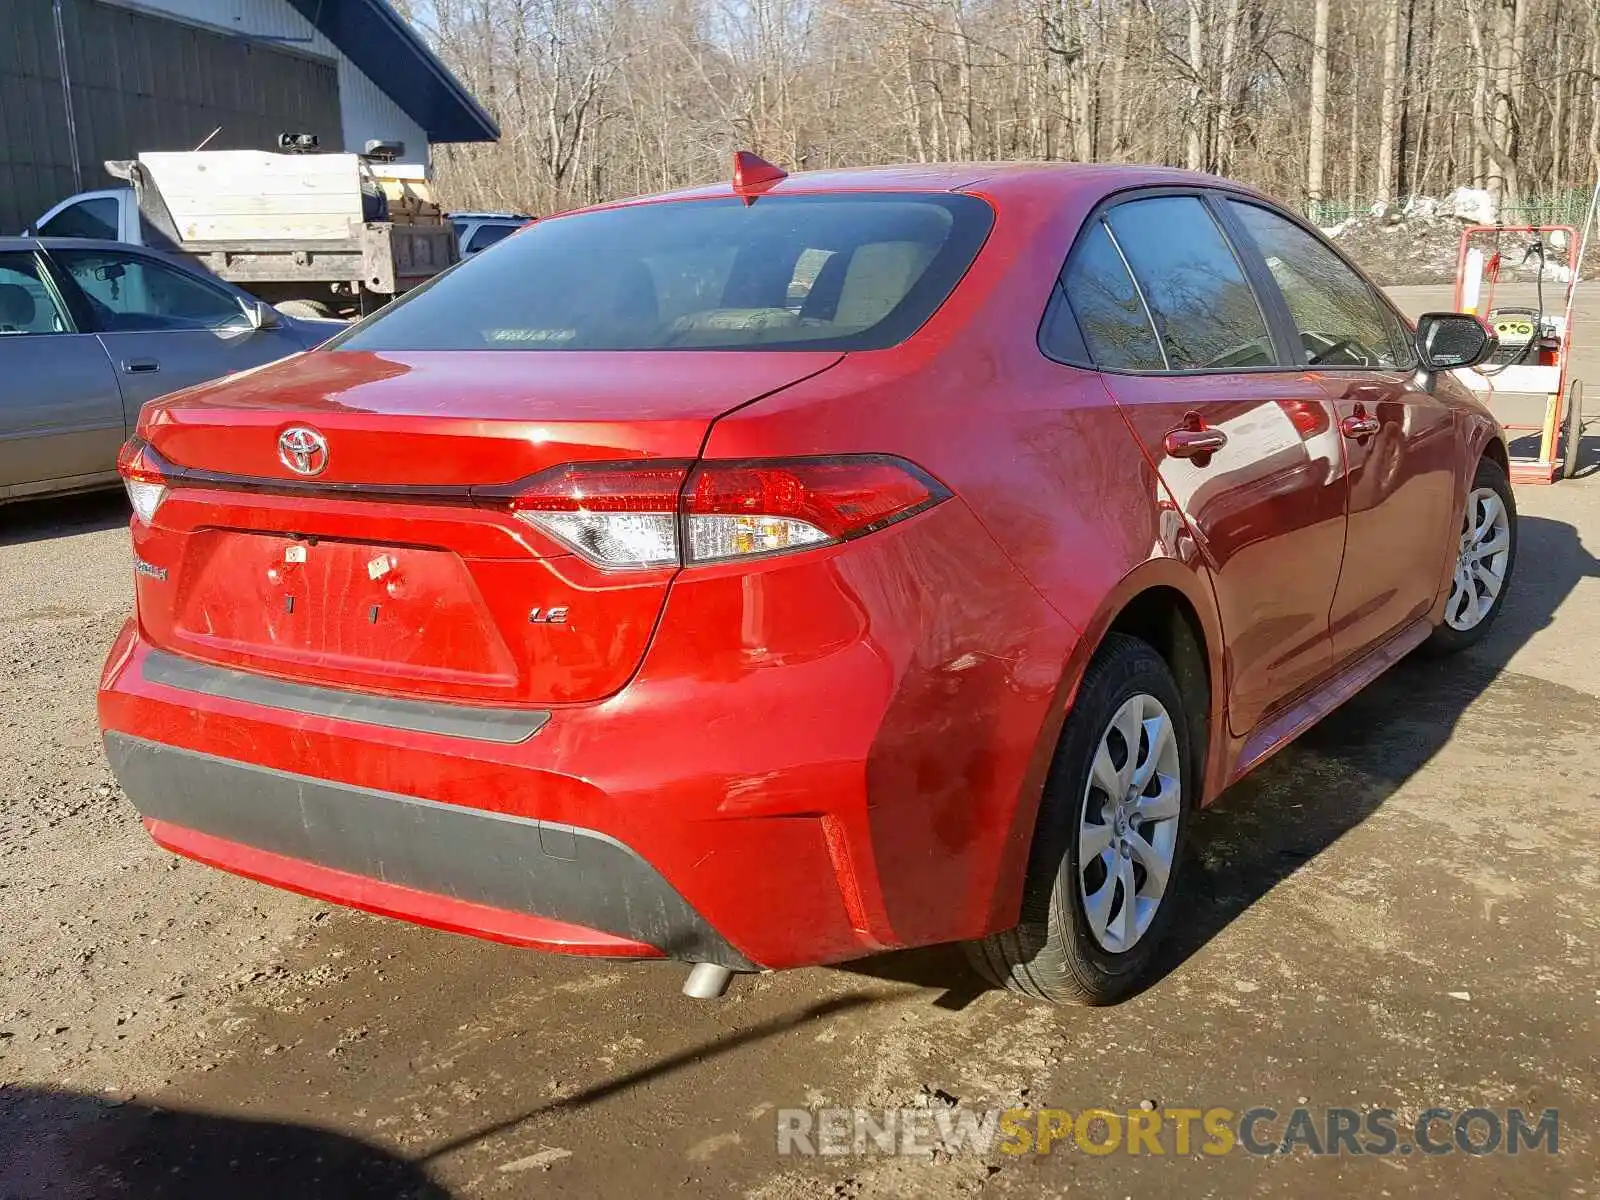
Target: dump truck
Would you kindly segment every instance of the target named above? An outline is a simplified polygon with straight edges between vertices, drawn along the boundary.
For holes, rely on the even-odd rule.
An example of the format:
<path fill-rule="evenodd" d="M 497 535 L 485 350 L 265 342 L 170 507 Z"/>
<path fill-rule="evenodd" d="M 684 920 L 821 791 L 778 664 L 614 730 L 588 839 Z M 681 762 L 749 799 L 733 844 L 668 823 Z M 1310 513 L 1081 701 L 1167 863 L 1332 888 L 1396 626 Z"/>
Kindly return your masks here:
<path fill-rule="evenodd" d="M 369 312 L 447 268 L 461 257 L 456 232 L 433 197 L 425 167 L 395 161 L 404 148 L 398 143 L 371 143 L 365 153 L 276 153 L 246 150 L 141 153 L 136 159 L 109 161 L 104 167 L 124 185 L 75 195 L 55 206 L 27 231 L 38 235 L 107 238 L 186 254 L 219 276 L 288 314 L 307 317 L 354 317 Z"/>

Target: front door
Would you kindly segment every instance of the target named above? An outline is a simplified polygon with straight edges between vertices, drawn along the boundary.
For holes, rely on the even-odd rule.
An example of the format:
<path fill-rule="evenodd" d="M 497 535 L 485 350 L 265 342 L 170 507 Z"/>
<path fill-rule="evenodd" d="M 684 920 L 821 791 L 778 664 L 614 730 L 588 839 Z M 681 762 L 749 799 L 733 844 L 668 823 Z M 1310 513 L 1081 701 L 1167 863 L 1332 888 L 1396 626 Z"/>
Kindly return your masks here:
<path fill-rule="evenodd" d="M 1455 546 L 1457 455 L 1453 414 L 1413 381 L 1415 358 L 1408 330 L 1386 301 L 1326 245 L 1280 214 L 1242 200 L 1228 203 L 1261 252 L 1300 338 L 1308 369 L 1315 372 L 1333 403 L 1349 484 L 1349 520 L 1344 562 L 1329 617 L 1334 660 L 1341 663 L 1375 646 L 1431 609 Z"/>
<path fill-rule="evenodd" d="M 1230 726 L 1241 737 L 1257 726 L 1268 711 L 1313 683 L 1330 668 L 1328 620 L 1345 539 L 1345 489 L 1329 398 L 1309 373 L 1278 367 L 1284 357 L 1242 268 L 1204 201 L 1198 195 L 1158 195 L 1131 199 L 1108 210 L 1082 234 L 1067 267 L 1064 288 L 1103 380 L 1150 456 L 1208 565 L 1227 646 Z"/>
<path fill-rule="evenodd" d="M 288 328 L 255 329 L 247 318 L 241 297 L 214 280 L 136 251 L 113 249 L 52 249 L 49 258 L 79 291 L 107 354 L 117 370 L 130 427 L 136 424 L 139 409 L 148 401 L 177 390 L 278 359 L 302 347 Z"/>
<path fill-rule="evenodd" d="M 32 253 L 0 253 L 0 496 L 13 496 L 79 486 L 114 479 L 116 454 L 127 433 L 116 380 L 105 352 L 92 334 L 79 332 Z"/>

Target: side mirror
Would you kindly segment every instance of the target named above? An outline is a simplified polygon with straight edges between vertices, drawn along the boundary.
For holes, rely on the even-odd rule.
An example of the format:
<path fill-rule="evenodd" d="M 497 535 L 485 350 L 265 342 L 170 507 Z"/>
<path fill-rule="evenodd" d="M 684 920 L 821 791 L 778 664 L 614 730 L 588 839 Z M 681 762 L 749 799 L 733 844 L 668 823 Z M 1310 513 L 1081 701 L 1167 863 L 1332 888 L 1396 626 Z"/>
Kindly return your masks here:
<path fill-rule="evenodd" d="M 276 309 L 262 300 L 254 299 L 245 303 L 245 314 L 252 330 L 267 330 L 279 328 L 282 320 Z"/>
<path fill-rule="evenodd" d="M 1470 314 L 1446 312 L 1425 313 L 1418 319 L 1415 340 L 1421 370 L 1429 374 L 1475 366 L 1489 359 L 1499 347 L 1498 339 L 1492 330 L 1478 318 Z"/>

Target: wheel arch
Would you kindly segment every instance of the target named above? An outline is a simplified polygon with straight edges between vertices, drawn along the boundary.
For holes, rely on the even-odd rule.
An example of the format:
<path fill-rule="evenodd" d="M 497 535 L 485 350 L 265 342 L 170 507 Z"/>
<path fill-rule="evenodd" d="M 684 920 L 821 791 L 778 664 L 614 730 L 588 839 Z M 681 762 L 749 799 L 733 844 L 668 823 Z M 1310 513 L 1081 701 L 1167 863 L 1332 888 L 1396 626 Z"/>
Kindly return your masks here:
<path fill-rule="evenodd" d="M 1505 471 L 1509 477 L 1510 464 L 1508 451 L 1502 436 L 1493 433 L 1483 445 L 1480 457 L 1491 459 Z"/>
<path fill-rule="evenodd" d="M 1203 794 L 1206 768 L 1212 757 L 1209 742 L 1216 724 L 1213 713 L 1212 679 L 1215 674 L 1204 626 L 1196 606 L 1187 594 L 1168 583 L 1155 584 L 1132 597 L 1117 613 L 1104 633 L 1120 633 L 1137 638 L 1152 647 L 1166 662 L 1183 697 L 1191 751 L 1190 777 L 1194 784 L 1189 801 L 1197 807 Z"/>
<path fill-rule="evenodd" d="M 1210 582 L 1201 565 L 1159 555 L 1140 563 L 1110 591 L 1092 619 L 1080 627 L 1080 636 L 1068 658 L 1051 716 L 1040 731 L 1031 778 L 1038 780 L 1038 788 L 1022 798 L 1009 840 L 1007 860 L 1000 870 L 988 926 L 995 935 L 1013 928 L 1021 917 L 1030 864 L 1039 838 L 1042 801 L 1066 725 L 1089 666 L 1110 636 L 1121 634 L 1146 642 L 1169 665 L 1185 705 L 1185 720 L 1190 732 L 1190 806 L 1208 803 L 1220 789 L 1227 748 L 1225 641 Z"/>
<path fill-rule="evenodd" d="M 1226 766 L 1226 656 L 1223 632 L 1208 577 L 1199 563 L 1166 556 L 1154 556 L 1139 564 L 1110 589 L 1092 618 L 1078 626 L 1080 635 L 1064 664 L 1057 693 L 1035 743 L 1026 792 L 1018 800 L 997 875 L 988 926 L 994 931 L 1009 927 L 1017 918 L 1029 856 L 1036 836 L 1040 803 L 1066 722 L 1087 668 L 1109 634 L 1121 632 L 1147 640 L 1171 665 L 1174 646 L 1183 645 L 1183 662 L 1172 670 L 1187 703 L 1190 696 L 1185 683 L 1205 700 L 1199 712 L 1186 712 L 1192 750 L 1191 777 L 1198 782 L 1191 792 L 1191 803 L 1208 804 L 1220 790 Z"/>
<path fill-rule="evenodd" d="M 1081 635 L 1067 661 L 1052 720 L 1042 728 L 1038 753 L 1052 759 L 1083 675 L 1109 633 L 1121 632 L 1151 643 L 1173 671 L 1186 702 L 1199 700 L 1187 716 L 1195 761 L 1191 764 L 1197 784 L 1191 796 L 1200 803 L 1208 803 L 1221 788 L 1219 783 L 1226 736 L 1227 661 L 1224 634 L 1209 579 L 1200 564 L 1166 556 L 1154 556 L 1137 565 L 1110 590 L 1092 618 L 1080 627 Z"/>

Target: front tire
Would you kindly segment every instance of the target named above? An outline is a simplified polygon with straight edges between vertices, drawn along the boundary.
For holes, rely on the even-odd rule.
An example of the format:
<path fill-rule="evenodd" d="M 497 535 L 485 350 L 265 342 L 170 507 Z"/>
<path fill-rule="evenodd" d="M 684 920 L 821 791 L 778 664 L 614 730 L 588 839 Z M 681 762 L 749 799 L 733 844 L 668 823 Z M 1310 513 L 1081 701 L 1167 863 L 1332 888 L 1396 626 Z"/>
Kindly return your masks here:
<path fill-rule="evenodd" d="M 1517 514 L 1514 496 L 1505 469 L 1487 456 L 1479 462 L 1465 504 L 1450 595 L 1441 622 L 1423 644 L 1422 650 L 1435 655 L 1456 653 L 1484 638 L 1503 608 L 1513 575 L 1517 548 Z"/>
<path fill-rule="evenodd" d="M 1125 998 L 1149 981 L 1155 955 L 1172 918 L 1189 820 L 1192 754 L 1182 696 L 1166 663 L 1145 641 L 1112 633 L 1091 661 L 1061 736 L 1051 773 L 1042 796 L 1019 923 L 1015 928 L 968 944 L 969 959 L 992 982 L 1051 1003 L 1110 1004 Z"/>

